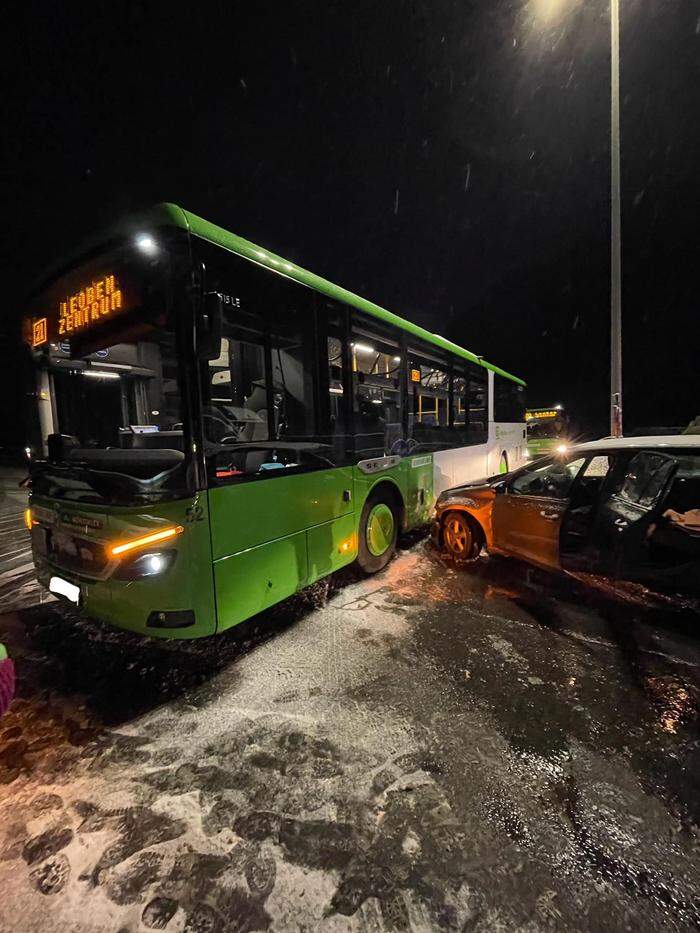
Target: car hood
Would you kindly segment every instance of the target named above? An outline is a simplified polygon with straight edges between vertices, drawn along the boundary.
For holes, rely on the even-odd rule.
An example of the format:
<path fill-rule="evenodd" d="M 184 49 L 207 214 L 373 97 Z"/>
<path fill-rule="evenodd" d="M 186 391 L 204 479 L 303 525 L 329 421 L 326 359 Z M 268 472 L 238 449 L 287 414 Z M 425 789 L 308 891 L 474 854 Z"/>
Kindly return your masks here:
<path fill-rule="evenodd" d="M 481 507 L 495 498 L 495 488 L 497 481 L 486 480 L 479 483 L 471 483 L 452 488 L 443 492 L 439 497 L 436 503 L 436 509 L 441 510 L 453 503 L 469 504 L 467 500 L 472 500 L 476 507 Z"/>

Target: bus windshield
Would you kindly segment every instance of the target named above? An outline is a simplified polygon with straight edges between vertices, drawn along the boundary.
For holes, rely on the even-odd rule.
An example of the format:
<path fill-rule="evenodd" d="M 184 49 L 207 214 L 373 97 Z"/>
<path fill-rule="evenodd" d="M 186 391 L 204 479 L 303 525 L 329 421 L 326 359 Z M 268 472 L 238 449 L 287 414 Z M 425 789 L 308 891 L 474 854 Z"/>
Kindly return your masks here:
<path fill-rule="evenodd" d="M 151 238 L 148 250 L 131 241 L 94 258 L 57 279 L 32 299 L 27 327 L 36 367 L 42 447 L 49 460 L 39 462 L 33 471 L 33 487 L 44 494 L 87 501 L 138 501 L 172 495 L 183 490 L 186 454 L 180 363 L 172 307 L 172 262 L 168 249 Z"/>
<path fill-rule="evenodd" d="M 528 440 L 555 440 L 560 439 L 566 434 L 568 427 L 568 417 L 562 408 L 558 407 L 550 409 L 528 409 L 526 413 L 527 432 Z"/>

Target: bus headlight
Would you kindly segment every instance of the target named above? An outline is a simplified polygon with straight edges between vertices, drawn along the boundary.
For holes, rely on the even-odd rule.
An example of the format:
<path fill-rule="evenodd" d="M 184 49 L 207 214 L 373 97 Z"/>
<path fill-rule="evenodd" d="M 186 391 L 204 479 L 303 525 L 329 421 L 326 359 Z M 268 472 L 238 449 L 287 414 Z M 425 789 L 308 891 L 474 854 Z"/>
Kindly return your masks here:
<path fill-rule="evenodd" d="M 114 574 L 115 579 L 124 580 L 132 580 L 159 576 L 166 572 L 174 563 L 177 552 L 173 550 L 165 550 L 142 553 L 118 567 Z"/>

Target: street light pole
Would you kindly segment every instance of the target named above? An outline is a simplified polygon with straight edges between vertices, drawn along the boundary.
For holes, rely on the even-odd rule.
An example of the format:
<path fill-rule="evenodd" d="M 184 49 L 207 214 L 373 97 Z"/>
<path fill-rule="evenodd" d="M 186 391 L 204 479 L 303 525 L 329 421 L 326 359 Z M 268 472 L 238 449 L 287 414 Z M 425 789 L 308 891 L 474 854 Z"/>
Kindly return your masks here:
<path fill-rule="evenodd" d="M 620 69 L 619 46 L 619 0 L 610 0 L 611 64 L 611 387 L 610 410 L 610 432 L 613 437 L 622 437 L 622 368 L 621 335 L 621 214 L 620 191 Z"/>

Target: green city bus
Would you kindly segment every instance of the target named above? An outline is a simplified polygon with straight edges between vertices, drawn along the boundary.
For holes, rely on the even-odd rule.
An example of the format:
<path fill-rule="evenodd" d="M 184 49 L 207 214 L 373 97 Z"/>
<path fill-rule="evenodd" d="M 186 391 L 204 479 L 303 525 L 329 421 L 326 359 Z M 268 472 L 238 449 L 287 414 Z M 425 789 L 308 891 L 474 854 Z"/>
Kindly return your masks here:
<path fill-rule="evenodd" d="M 540 408 L 528 408 L 525 413 L 527 428 L 527 447 L 529 455 L 533 459 L 545 456 L 554 451 L 563 452 L 568 445 L 568 439 L 569 423 L 568 416 L 561 404 L 556 404 L 552 406 Z"/>
<path fill-rule="evenodd" d="M 164 637 L 201 637 L 233 626 L 353 561 L 370 574 L 383 568 L 393 554 L 398 533 L 428 521 L 437 493 L 451 485 L 516 466 L 525 459 L 524 383 L 476 355 L 174 205 L 165 204 L 116 225 L 45 276 L 29 298 L 25 327 L 36 370 L 40 446 L 31 468 L 31 495 L 26 517 L 38 578 L 50 591 L 79 605 L 89 616 L 132 631 Z"/>

